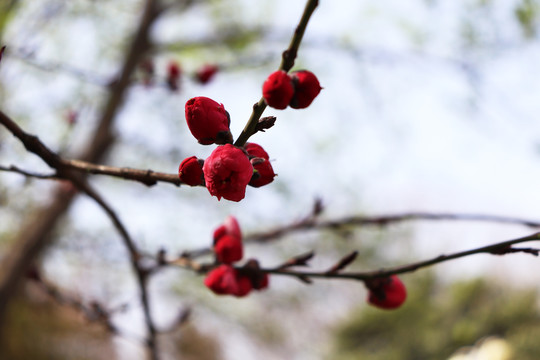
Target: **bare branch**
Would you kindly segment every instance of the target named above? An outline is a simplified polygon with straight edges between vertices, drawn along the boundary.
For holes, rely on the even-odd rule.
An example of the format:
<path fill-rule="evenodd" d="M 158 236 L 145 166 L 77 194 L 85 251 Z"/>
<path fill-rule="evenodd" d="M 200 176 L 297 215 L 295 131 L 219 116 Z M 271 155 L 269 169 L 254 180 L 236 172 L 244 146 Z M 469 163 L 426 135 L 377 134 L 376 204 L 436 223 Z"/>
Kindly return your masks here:
<path fill-rule="evenodd" d="M 328 270 L 325 272 L 329 274 L 334 274 L 339 272 L 352 263 L 356 258 L 358 254 L 358 251 L 353 251 L 341 259 L 334 265 Z"/>
<path fill-rule="evenodd" d="M 25 176 L 35 178 L 42 179 L 59 180 L 60 178 L 55 174 L 40 174 L 27 171 L 19 168 L 19 167 L 12 165 L 8 166 L 4 166 L 0 165 L 0 171 L 11 172 L 17 173 Z"/>
<path fill-rule="evenodd" d="M 499 252 L 503 249 L 510 247 L 515 244 L 533 241 L 540 241 L 540 232 L 531 235 L 511 240 L 501 242 L 474 249 L 462 251 L 446 255 L 441 255 L 434 258 L 405 265 L 375 271 L 359 272 L 337 273 L 330 273 L 326 271 L 318 272 L 314 272 L 296 271 L 284 269 L 261 269 L 260 271 L 278 275 L 283 275 L 295 277 L 320 278 L 350 279 L 363 281 L 371 279 L 388 277 L 392 275 L 414 272 L 419 269 L 431 266 L 448 261 L 473 255 L 482 253 L 491 254 Z"/>
<path fill-rule="evenodd" d="M 292 68 L 295 59 L 307 25 L 311 16 L 318 5 L 318 0 L 308 0 L 305 7 L 302 17 L 292 37 L 289 47 L 283 52 L 282 61 L 278 70 L 283 70 L 287 72 Z M 234 144 L 236 146 L 240 147 L 244 145 L 251 136 L 257 132 L 257 127 L 259 120 L 267 106 L 263 97 L 257 103 L 253 105 L 253 110 L 243 130 Z"/>

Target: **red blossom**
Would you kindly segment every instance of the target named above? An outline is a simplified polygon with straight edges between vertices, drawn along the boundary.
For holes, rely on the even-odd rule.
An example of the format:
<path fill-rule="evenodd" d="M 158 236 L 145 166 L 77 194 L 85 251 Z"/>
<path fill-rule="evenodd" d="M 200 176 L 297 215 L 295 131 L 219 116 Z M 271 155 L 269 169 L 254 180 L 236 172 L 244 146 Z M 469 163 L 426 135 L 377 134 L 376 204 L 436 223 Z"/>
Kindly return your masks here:
<path fill-rule="evenodd" d="M 205 278 L 204 283 L 208 288 L 218 295 L 231 294 L 237 293 L 239 289 L 237 278 L 237 273 L 235 269 L 229 265 L 224 264 L 210 271 Z"/>
<path fill-rule="evenodd" d="M 251 160 L 252 165 L 255 170 L 251 179 L 249 185 L 253 187 L 261 187 L 270 183 L 273 182 L 274 178 L 276 175 L 273 170 L 272 166 L 269 160 L 257 157 L 252 159 Z"/>
<path fill-rule="evenodd" d="M 219 70 L 218 66 L 211 64 L 205 64 L 199 69 L 197 71 L 195 75 L 197 81 L 202 84 L 206 84 L 212 80 L 212 79 L 218 71 Z"/>
<path fill-rule="evenodd" d="M 241 230 L 239 224 L 237 220 L 234 216 L 228 216 L 225 220 L 222 225 L 215 229 L 213 236 L 214 245 L 218 239 L 225 235 L 229 235 L 237 238 L 242 241 L 242 235 Z"/>
<path fill-rule="evenodd" d="M 182 71 L 179 64 L 175 61 L 170 61 L 167 66 L 167 84 L 171 90 L 176 91 L 174 90 L 178 90 L 179 86 L 180 76 L 181 78 Z"/>
<path fill-rule="evenodd" d="M 294 88 L 290 78 L 285 71 L 279 70 L 269 75 L 263 84 L 263 96 L 268 106 L 278 109 L 285 109 L 289 104 L 294 92 Z"/>
<path fill-rule="evenodd" d="M 393 275 L 388 278 L 371 280 L 371 281 L 365 283 L 369 290 L 368 299 L 369 303 L 377 307 L 384 309 L 394 309 L 399 307 L 406 301 L 407 294 L 405 286 L 397 275 Z"/>
<path fill-rule="evenodd" d="M 251 179 L 248 185 L 255 187 L 260 187 L 271 183 L 276 175 L 273 170 L 272 166 L 269 160 L 269 156 L 267 152 L 259 145 L 255 143 L 247 143 L 244 148 L 247 152 L 249 156 L 254 169 L 255 170 Z"/>
<path fill-rule="evenodd" d="M 185 107 L 185 115 L 188 126 L 191 132 L 200 144 L 207 145 L 214 143 L 219 144 L 232 143 L 232 136 L 229 129 L 230 122 L 229 115 L 222 104 L 220 104 L 209 98 L 205 97 L 196 97 L 187 101 Z"/>
<path fill-rule="evenodd" d="M 203 161 L 198 159 L 194 156 L 192 156 L 187 158 L 182 161 L 179 167 L 179 177 L 181 181 L 188 185 L 193 186 L 204 185 L 204 179 L 202 167 L 203 167 Z"/>
<path fill-rule="evenodd" d="M 232 294 L 236 296 L 241 297 L 246 296 L 251 291 L 253 287 L 250 278 L 247 277 L 242 275 L 237 271 L 237 278 L 236 276 L 238 287 L 237 291 Z"/>
<path fill-rule="evenodd" d="M 289 104 L 292 108 L 299 109 L 305 108 L 309 106 L 322 89 L 318 80 L 316 76 L 312 72 L 305 70 L 293 72 L 289 75 L 292 80 L 294 87 L 294 94 L 291 99 Z"/>
<path fill-rule="evenodd" d="M 217 295 L 233 295 L 239 297 L 246 296 L 252 289 L 252 285 L 250 279 L 242 274 L 231 266 L 229 265 L 223 264 L 209 272 L 204 280 L 204 284 Z"/>
<path fill-rule="evenodd" d="M 213 239 L 213 245 L 216 258 L 219 262 L 229 264 L 233 262 L 241 260 L 243 256 L 242 234 L 238 223 L 235 217 L 229 215 L 222 225 L 215 229 Z"/>
<path fill-rule="evenodd" d="M 243 255 L 243 246 L 241 240 L 235 237 L 227 235 L 224 235 L 217 240 L 214 245 L 214 250 L 217 260 L 222 263 L 229 264 L 242 259 Z"/>
<path fill-rule="evenodd" d="M 218 146 L 205 161 L 203 169 L 206 186 L 212 196 L 216 196 L 219 201 L 222 197 L 228 200 L 235 201 L 241 201 L 245 196 L 245 190 L 253 174 L 253 168 L 246 154 L 240 149 L 230 144 L 227 144 L 222 146 Z"/>
<path fill-rule="evenodd" d="M 246 143 L 244 147 L 244 148 L 250 157 L 257 157 L 269 160 L 269 156 L 267 152 L 259 145 L 255 143 Z"/>

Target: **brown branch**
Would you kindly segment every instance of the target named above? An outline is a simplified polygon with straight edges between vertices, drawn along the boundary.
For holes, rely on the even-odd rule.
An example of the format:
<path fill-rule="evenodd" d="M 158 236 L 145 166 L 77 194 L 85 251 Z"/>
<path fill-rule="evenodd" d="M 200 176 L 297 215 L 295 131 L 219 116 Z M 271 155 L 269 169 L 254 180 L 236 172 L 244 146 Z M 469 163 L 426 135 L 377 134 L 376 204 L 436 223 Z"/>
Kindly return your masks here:
<path fill-rule="evenodd" d="M 0 111 L 0 124 L 4 125 L 10 132 L 20 140 L 27 150 L 37 155 L 41 158 L 52 168 L 57 169 L 57 174 L 53 175 L 41 175 L 22 170 L 14 166 L 8 168 L 0 166 L 0 170 L 16 172 L 31 177 L 35 177 L 45 179 L 55 179 L 63 177 L 62 170 L 75 170 L 87 174 L 93 174 L 106 175 L 140 182 L 148 186 L 154 185 L 158 182 L 164 182 L 173 184 L 179 187 L 182 183 L 177 174 L 170 174 L 158 172 L 151 170 L 144 170 L 125 167 L 116 167 L 105 165 L 100 165 L 80 160 L 71 160 L 62 158 L 56 153 L 49 149 L 37 136 L 27 133 L 22 129 L 11 119 L 7 115 Z"/>
<path fill-rule="evenodd" d="M 111 316 L 114 311 L 107 310 L 105 306 L 95 301 L 93 301 L 87 304 L 77 297 L 66 293 L 48 281 L 44 280 L 34 268 L 27 274 L 27 277 L 35 283 L 57 303 L 62 306 L 67 306 L 82 314 L 87 321 L 101 323 L 105 329 L 116 335 L 120 335 L 119 330 L 111 323 Z"/>
<path fill-rule="evenodd" d="M 122 179 L 138 181 L 148 186 L 152 186 L 160 182 L 170 183 L 179 187 L 182 183 L 179 178 L 178 174 L 171 174 L 153 171 L 154 170 L 144 170 L 125 167 L 117 167 L 95 164 L 79 160 L 70 160 L 62 159 L 61 161 L 63 165 L 71 169 L 93 174 L 105 175 L 122 178 Z"/>
<path fill-rule="evenodd" d="M 300 21 L 295 30 L 288 48 L 283 52 L 282 61 L 278 69 L 288 72 L 293 67 L 296 56 L 306 28 L 311 16 L 318 5 L 318 0 L 308 0 L 305 7 Z M 259 120 L 267 106 L 263 97 L 257 103 L 253 105 L 253 111 L 245 126 L 234 145 L 240 147 L 244 145 L 251 136 L 257 132 L 257 127 Z"/>
<path fill-rule="evenodd" d="M 33 217 L 20 227 L 20 231 L 15 240 L 13 248 L 2 265 L 3 270 L 0 274 L 0 322 L 1 324 L 9 300 L 13 295 L 27 268 L 36 258 L 46 246 L 49 238 L 56 224 L 61 217 L 69 208 L 77 192 L 67 192 L 57 187 L 53 200 L 48 204 L 34 213 Z M 159 13 L 157 0 L 147 0 L 136 32 L 125 56 L 120 75 L 110 88 L 109 95 L 102 111 L 102 115 L 86 149 L 79 158 L 84 161 L 92 163 L 100 162 L 114 141 L 112 126 L 115 117 L 122 103 L 133 72 L 149 45 L 148 36 L 151 27 Z M 50 166 L 56 169 L 60 175 L 74 181 L 84 182 L 84 175 L 75 173 L 62 166 L 57 156 L 48 156 L 52 153 L 48 148 L 29 148 L 29 151 L 36 153 Z M 147 344 L 150 353 L 150 357 L 154 360 L 158 358 L 156 343 Z M 10 127 L 10 123 L 2 113 L 0 118 L 5 126 L 16 136 L 20 138 Z M 26 138 L 25 143 L 34 143 L 33 139 Z M 152 330 L 147 323 L 148 330 L 151 336 Z"/>
<path fill-rule="evenodd" d="M 264 231 L 251 233 L 244 236 L 245 243 L 253 242 L 260 243 L 275 241 L 287 235 L 303 231 L 338 230 L 350 227 L 373 226 L 384 227 L 396 223 L 411 221 L 478 221 L 495 223 L 520 225 L 535 228 L 540 228 L 540 221 L 502 216 L 481 214 L 449 213 L 409 212 L 398 214 L 374 216 L 347 216 L 340 219 L 328 220 L 317 220 L 321 212 L 320 206 L 320 202 L 316 202 L 314 211 L 309 214 L 300 220 Z M 182 257 L 195 258 L 206 255 L 211 253 L 211 247 L 202 248 L 183 252 Z"/>
<path fill-rule="evenodd" d="M 481 214 L 451 213 L 408 212 L 399 214 L 376 216 L 350 216 L 339 219 L 331 220 L 319 220 L 309 217 L 296 222 L 266 231 L 249 234 L 245 236 L 246 241 L 260 242 L 273 241 L 291 233 L 309 230 L 337 230 L 352 226 L 376 226 L 383 227 L 391 224 L 409 221 L 477 221 L 521 225 L 534 228 L 540 227 L 540 221 L 531 220 L 511 217 Z"/>
<path fill-rule="evenodd" d="M 0 165 L 0 171 L 10 172 L 17 173 L 23 175 L 27 177 L 42 179 L 58 180 L 61 178 L 54 174 L 41 174 L 27 171 L 20 168 L 14 165 L 6 166 L 4 166 Z"/>
<path fill-rule="evenodd" d="M 440 255 L 434 258 L 405 265 L 401 266 L 373 271 L 361 272 L 330 273 L 326 271 L 318 272 L 304 272 L 282 269 L 260 269 L 264 272 L 279 275 L 293 276 L 299 278 L 326 278 L 362 280 L 363 281 L 371 279 L 388 277 L 394 275 L 413 272 L 419 269 L 431 266 L 448 261 L 476 254 L 486 253 L 487 254 L 496 254 L 503 249 L 511 248 L 511 246 L 515 244 L 533 241 L 540 241 L 540 232 L 527 236 L 505 241 L 474 249 L 454 253 L 447 255 Z"/>
<path fill-rule="evenodd" d="M 538 257 L 538 249 L 528 248 L 512 248 L 515 244 L 533 241 L 540 241 L 540 232 L 527 236 L 501 242 L 469 250 L 452 253 L 448 255 L 440 255 L 430 259 L 394 267 L 372 271 L 358 272 L 338 272 L 342 269 L 350 264 L 356 256 L 356 252 L 353 252 L 343 258 L 329 270 L 317 271 L 305 271 L 289 270 L 293 266 L 305 266 L 309 260 L 313 257 L 313 253 L 304 254 L 296 257 L 282 265 L 273 268 L 259 269 L 259 271 L 270 274 L 288 276 L 294 277 L 301 281 L 310 284 L 314 278 L 359 280 L 362 281 L 379 278 L 384 278 L 394 275 L 408 273 L 424 268 L 445 262 L 477 254 L 483 254 L 499 255 L 515 253 L 527 253 Z M 162 263 L 163 266 L 168 265 L 177 266 L 185 269 L 192 270 L 198 273 L 204 273 L 209 271 L 214 268 L 217 264 L 203 264 L 197 263 L 190 259 L 181 257 L 179 259 Z M 303 259 L 295 265 L 296 259 Z"/>
<path fill-rule="evenodd" d="M 109 217 L 117 230 L 121 236 L 123 242 L 129 253 L 131 266 L 136 276 L 138 284 L 145 321 L 148 332 L 146 343 L 150 351 L 151 359 L 158 359 L 159 357 L 157 346 L 157 332 L 151 316 L 148 289 L 148 270 L 142 267 L 139 261 L 141 257 L 140 253 L 134 241 L 129 234 L 127 229 L 116 213 L 112 208 L 94 189 L 84 182 L 79 182 L 74 184 L 82 191 L 95 201 L 104 211 Z"/>

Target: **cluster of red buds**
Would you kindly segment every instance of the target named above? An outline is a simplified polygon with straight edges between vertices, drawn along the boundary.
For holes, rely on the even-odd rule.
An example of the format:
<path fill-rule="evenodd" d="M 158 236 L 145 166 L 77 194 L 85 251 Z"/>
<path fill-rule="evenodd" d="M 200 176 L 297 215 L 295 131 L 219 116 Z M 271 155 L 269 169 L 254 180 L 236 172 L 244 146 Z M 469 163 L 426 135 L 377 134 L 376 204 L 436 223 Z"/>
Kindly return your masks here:
<path fill-rule="evenodd" d="M 263 85 L 263 96 L 267 105 L 276 109 L 284 109 L 289 106 L 295 109 L 302 109 L 309 106 L 322 89 L 316 76 L 311 72 L 306 70 L 296 71 L 289 74 L 281 70 L 279 70 L 269 75 Z"/>
<path fill-rule="evenodd" d="M 253 290 L 261 290 L 267 288 L 269 283 L 269 275 L 259 271 L 259 265 L 257 260 L 251 259 L 242 268 L 236 268 L 232 266 L 233 263 L 242 259 L 243 255 L 242 233 L 236 218 L 229 216 L 222 225 L 217 228 L 214 232 L 213 239 L 213 249 L 216 261 L 219 265 L 208 273 L 204 281 L 205 285 L 216 294 L 221 295 L 232 295 L 237 297 L 241 297 L 245 296 Z"/>
<path fill-rule="evenodd" d="M 230 130 L 230 117 L 223 105 L 207 97 L 196 97 L 187 101 L 185 108 L 186 121 L 193 136 L 203 145 L 215 144 L 219 145 L 206 160 L 198 159 L 194 156 L 184 159 L 179 167 L 179 176 L 181 181 L 191 186 L 205 185 L 212 196 L 216 196 L 219 200 L 223 198 L 233 201 L 239 201 L 244 198 L 247 185 L 258 187 L 271 183 L 276 175 L 273 170 L 267 153 L 261 146 L 253 143 L 247 143 L 243 148 L 232 145 L 233 139 Z"/>
<path fill-rule="evenodd" d="M 176 60 L 172 60 L 167 63 L 165 78 L 165 82 L 168 88 L 172 91 L 177 91 L 180 89 L 183 75 L 183 70 L 180 64 Z M 194 81 L 201 84 L 207 84 L 213 79 L 219 70 L 219 66 L 212 64 L 205 64 L 196 70 L 193 76 Z M 142 79 L 142 83 L 146 86 L 151 86 L 153 83 L 155 75 L 155 69 L 154 62 L 150 59 L 146 59 L 139 64 L 139 69 Z"/>

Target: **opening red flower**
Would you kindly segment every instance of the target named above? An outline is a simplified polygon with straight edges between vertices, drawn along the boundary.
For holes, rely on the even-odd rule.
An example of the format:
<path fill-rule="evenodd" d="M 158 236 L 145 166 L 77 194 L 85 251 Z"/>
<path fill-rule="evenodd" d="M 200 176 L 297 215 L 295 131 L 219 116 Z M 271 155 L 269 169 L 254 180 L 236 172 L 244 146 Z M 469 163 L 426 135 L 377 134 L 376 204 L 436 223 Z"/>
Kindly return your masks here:
<path fill-rule="evenodd" d="M 246 154 L 240 149 L 230 144 L 227 144 L 222 146 L 218 146 L 205 161 L 203 169 L 206 186 L 211 195 L 216 196 L 219 201 L 222 197 L 228 200 L 235 201 L 241 201 L 245 196 L 245 190 L 253 174 L 253 168 Z"/>
<path fill-rule="evenodd" d="M 403 283 L 395 274 L 387 278 L 370 280 L 365 282 L 369 290 L 368 299 L 369 303 L 377 307 L 384 309 L 394 309 L 400 307 L 405 302 L 407 295 L 406 289 Z"/>
<path fill-rule="evenodd" d="M 179 177 L 181 181 L 188 185 L 193 186 L 204 185 L 204 180 L 203 171 L 202 169 L 204 161 L 198 159 L 194 156 L 192 156 L 187 158 L 182 161 L 179 167 Z"/>
<path fill-rule="evenodd" d="M 289 104 L 294 92 L 294 87 L 287 73 L 281 70 L 278 70 L 269 75 L 263 84 L 263 96 L 268 106 L 278 109 L 285 109 Z"/>
<path fill-rule="evenodd" d="M 188 126 L 191 132 L 200 144 L 207 145 L 215 143 L 218 144 L 232 143 L 232 135 L 229 128 L 230 122 L 229 115 L 222 104 L 220 104 L 209 98 L 205 97 L 196 97 L 187 101 L 185 107 L 185 115 Z"/>

